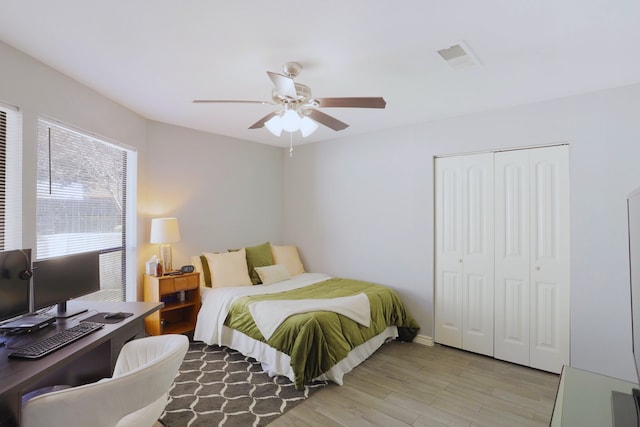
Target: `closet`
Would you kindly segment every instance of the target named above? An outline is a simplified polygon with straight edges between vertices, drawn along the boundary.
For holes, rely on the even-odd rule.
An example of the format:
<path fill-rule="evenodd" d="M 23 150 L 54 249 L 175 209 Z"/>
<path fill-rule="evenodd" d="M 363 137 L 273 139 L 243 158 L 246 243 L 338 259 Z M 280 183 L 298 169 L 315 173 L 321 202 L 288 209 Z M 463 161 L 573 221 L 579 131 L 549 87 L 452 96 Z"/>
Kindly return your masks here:
<path fill-rule="evenodd" d="M 445 157 L 435 159 L 435 342 L 556 373 L 569 361 L 569 158 L 567 144 L 557 146 Z"/>

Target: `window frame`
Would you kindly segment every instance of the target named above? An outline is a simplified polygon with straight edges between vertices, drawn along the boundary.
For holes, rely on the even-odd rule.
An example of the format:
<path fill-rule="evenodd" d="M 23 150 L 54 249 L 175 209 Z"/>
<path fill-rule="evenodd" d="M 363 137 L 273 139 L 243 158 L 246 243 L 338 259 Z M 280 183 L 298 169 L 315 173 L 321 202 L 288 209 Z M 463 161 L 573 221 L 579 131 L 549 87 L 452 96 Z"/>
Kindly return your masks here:
<path fill-rule="evenodd" d="M 39 145 L 41 123 L 49 127 L 54 127 L 60 130 L 76 134 L 81 138 L 86 138 L 115 147 L 126 152 L 126 161 L 123 169 L 125 174 L 123 187 L 125 200 L 123 213 L 124 219 L 123 243 L 118 247 L 105 248 L 103 252 L 123 251 L 122 280 L 124 281 L 123 296 L 124 301 L 137 301 L 137 282 L 136 278 L 137 270 L 137 222 L 136 218 L 137 206 L 137 152 L 135 148 L 114 140 L 60 121 L 41 115 L 37 117 L 36 130 L 37 139 Z M 34 223 L 36 243 L 37 248 L 38 234 L 37 227 Z M 42 259 L 36 248 L 34 260 Z M 39 194 L 36 188 L 36 207 Z M 35 155 L 37 163 L 39 154 L 37 149 Z M 37 206 L 35 218 L 37 224 L 38 219 Z M 38 179 L 36 179 L 36 187 L 38 184 Z"/>

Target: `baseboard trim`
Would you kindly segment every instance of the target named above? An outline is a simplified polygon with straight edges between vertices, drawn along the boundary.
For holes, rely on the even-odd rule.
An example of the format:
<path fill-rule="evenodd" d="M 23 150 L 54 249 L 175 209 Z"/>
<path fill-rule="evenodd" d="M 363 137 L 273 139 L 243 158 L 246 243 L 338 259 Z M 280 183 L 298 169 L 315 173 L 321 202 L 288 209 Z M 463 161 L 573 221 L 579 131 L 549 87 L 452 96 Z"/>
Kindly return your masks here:
<path fill-rule="evenodd" d="M 427 336 L 423 335 L 418 335 L 414 338 L 413 342 L 423 345 L 428 346 L 432 346 L 434 345 L 434 341 L 432 337 Z"/>

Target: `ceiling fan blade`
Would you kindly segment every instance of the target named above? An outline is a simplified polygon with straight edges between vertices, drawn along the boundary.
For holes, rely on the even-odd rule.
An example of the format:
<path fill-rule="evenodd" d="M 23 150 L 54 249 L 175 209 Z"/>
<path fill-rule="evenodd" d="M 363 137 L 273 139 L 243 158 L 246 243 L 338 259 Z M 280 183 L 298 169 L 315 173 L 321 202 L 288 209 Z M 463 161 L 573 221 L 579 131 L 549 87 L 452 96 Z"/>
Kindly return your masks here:
<path fill-rule="evenodd" d="M 254 103 L 266 105 L 275 105 L 274 103 L 266 101 L 261 101 L 239 100 L 213 100 L 201 99 L 197 99 L 192 101 L 194 103 Z"/>
<path fill-rule="evenodd" d="M 265 122 L 269 120 L 273 117 L 278 114 L 277 112 L 273 112 L 268 114 L 249 127 L 249 129 L 257 129 L 263 127 Z"/>
<path fill-rule="evenodd" d="M 297 94 L 295 86 L 293 79 L 284 75 L 268 71 L 267 73 L 272 81 L 276 88 L 278 93 L 283 96 L 294 99 L 297 98 Z"/>
<path fill-rule="evenodd" d="M 311 109 L 306 114 L 312 119 L 336 131 L 346 129 L 349 125 L 327 114 L 315 109 Z"/>
<path fill-rule="evenodd" d="M 315 98 L 320 107 L 331 108 L 336 107 L 359 108 L 385 108 L 387 102 L 381 97 L 338 97 L 336 98 Z"/>

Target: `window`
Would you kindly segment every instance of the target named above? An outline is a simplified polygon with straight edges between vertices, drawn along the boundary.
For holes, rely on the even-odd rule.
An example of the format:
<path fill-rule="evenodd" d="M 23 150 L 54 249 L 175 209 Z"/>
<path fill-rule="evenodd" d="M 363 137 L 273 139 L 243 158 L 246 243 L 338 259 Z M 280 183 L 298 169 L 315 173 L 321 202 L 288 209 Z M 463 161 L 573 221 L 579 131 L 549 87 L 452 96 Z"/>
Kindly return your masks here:
<path fill-rule="evenodd" d="M 21 115 L 16 108 L 0 103 L 0 250 L 21 248 L 22 242 L 22 141 L 21 136 L 22 128 Z"/>
<path fill-rule="evenodd" d="M 41 259 L 98 250 L 102 251 L 100 258 L 101 290 L 84 298 L 95 300 L 122 301 L 126 299 L 127 195 L 128 159 L 132 151 L 117 145 L 65 126 L 42 119 L 38 121 L 36 230 L 37 244 L 36 258 Z"/>

